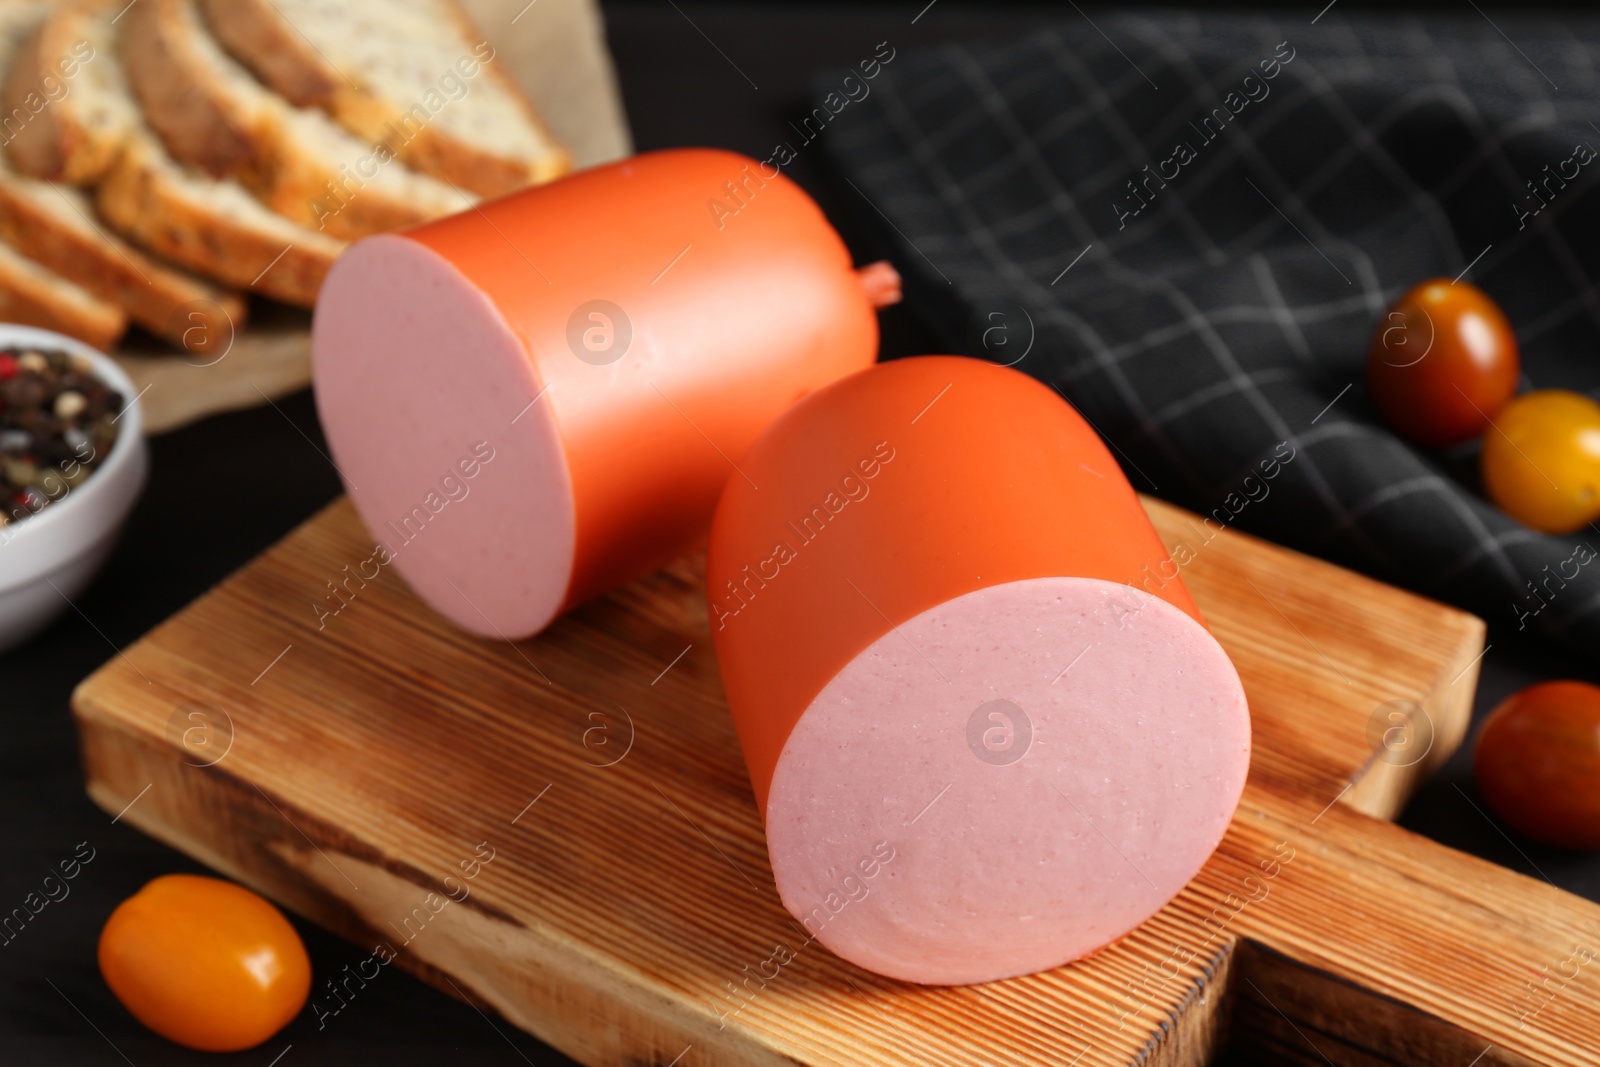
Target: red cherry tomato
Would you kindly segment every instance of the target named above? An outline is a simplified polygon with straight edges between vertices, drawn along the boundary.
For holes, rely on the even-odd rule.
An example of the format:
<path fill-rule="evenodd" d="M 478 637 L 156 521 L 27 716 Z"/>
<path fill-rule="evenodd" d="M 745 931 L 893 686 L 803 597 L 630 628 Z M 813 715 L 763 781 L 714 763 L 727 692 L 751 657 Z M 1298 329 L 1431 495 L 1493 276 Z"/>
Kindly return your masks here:
<path fill-rule="evenodd" d="M 1509 824 L 1534 840 L 1566 849 L 1600 849 L 1600 687 L 1577 681 L 1552 681 L 1531 686 L 1506 699 L 1493 712 L 1479 735 L 1474 754 L 1477 784 L 1491 807 Z"/>
<path fill-rule="evenodd" d="M 167 875 L 154 880 L 116 908 L 102 931 L 98 951 L 100 970 L 112 992 L 142 1024 L 173 1042 L 204 1051 L 234 1051 L 252 1047 L 272 1036 L 298 1013 L 308 997 L 311 979 L 310 961 L 298 934 L 274 905 L 247 889 L 219 879 L 188 875 Z"/>
<path fill-rule="evenodd" d="M 1424 447 L 1446 447 L 1480 436 L 1515 393 L 1520 367 L 1518 347 L 1507 318 L 1489 296 L 1468 283 L 1432 278 L 1404 294 L 1378 323 L 1368 351 L 1367 380 L 1374 402 L 1390 425 L 1401 435 Z"/>

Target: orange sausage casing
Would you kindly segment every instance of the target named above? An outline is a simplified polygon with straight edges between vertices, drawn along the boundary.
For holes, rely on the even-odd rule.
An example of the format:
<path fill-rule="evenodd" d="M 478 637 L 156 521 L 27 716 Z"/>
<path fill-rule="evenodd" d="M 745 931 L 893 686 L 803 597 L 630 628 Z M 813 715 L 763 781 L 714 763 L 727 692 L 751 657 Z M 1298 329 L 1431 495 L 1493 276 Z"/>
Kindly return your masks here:
<path fill-rule="evenodd" d="M 1109 942 L 1162 906 L 1199 868 L 1223 834 L 1243 785 L 1250 745 L 1247 709 L 1237 675 L 1208 630 L 1126 478 L 1093 429 L 1049 388 L 1015 371 L 959 357 L 919 357 L 880 365 L 819 390 L 773 422 L 727 485 L 712 528 L 708 565 L 709 614 L 725 689 L 764 818 L 779 894 L 808 930 L 844 958 L 885 974 L 925 983 L 986 980 L 1051 967 Z"/>
<path fill-rule="evenodd" d="M 1100 439 L 1058 396 L 1026 376 L 960 357 L 923 357 L 884 365 L 784 414 L 744 469 L 756 482 L 730 481 L 714 528 L 707 580 L 711 620 L 727 696 L 738 721 L 758 801 L 764 810 L 772 769 L 790 732 L 810 701 L 851 658 L 896 623 L 980 588 L 1048 575 L 1070 575 L 1141 587 L 1200 621 L 1200 614 L 1126 479 Z M 798 576 L 837 564 L 840 582 L 796 580 L 770 564 L 792 554 Z M 849 507 L 853 494 L 871 495 L 871 506 Z M 924 483 L 907 489 L 902 480 L 914 477 Z"/>
<path fill-rule="evenodd" d="M 674 558 L 702 537 L 723 482 L 766 424 L 792 402 L 835 378 L 871 365 L 878 340 L 870 289 L 885 289 L 877 272 L 857 278 L 844 245 L 811 199 L 783 175 L 729 152 L 685 149 L 654 153 L 583 172 L 411 230 L 358 241 L 335 265 L 322 289 L 312 331 L 318 409 L 337 465 L 358 511 L 379 543 L 375 565 L 393 564 L 423 598 L 461 627 L 513 639 L 536 632 L 572 605 Z"/>

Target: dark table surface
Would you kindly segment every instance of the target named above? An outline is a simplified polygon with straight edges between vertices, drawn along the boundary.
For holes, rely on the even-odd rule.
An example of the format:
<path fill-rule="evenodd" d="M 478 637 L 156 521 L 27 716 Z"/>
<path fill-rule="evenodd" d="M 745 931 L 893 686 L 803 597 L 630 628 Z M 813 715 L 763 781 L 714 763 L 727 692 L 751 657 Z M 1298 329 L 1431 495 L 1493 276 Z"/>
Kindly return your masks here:
<path fill-rule="evenodd" d="M 108 568 L 76 605 L 43 634 L 0 659 L 0 910 L 9 911 L 83 841 L 96 851 L 65 899 L 49 905 L 0 951 L 0 1064 L 281 1064 L 570 1064 L 532 1038 L 397 971 L 370 986 L 323 1030 L 307 1012 L 270 1043 L 230 1057 L 187 1052 L 147 1032 L 115 1001 L 99 977 L 94 948 L 101 926 L 115 905 L 158 874 L 205 869 L 96 808 L 84 794 L 68 703 L 71 688 L 113 654 L 239 567 L 336 496 L 338 477 L 308 439 L 323 447 L 310 396 L 303 392 L 272 407 L 221 416 L 153 440 L 151 481 Z M 941 0 L 912 22 L 925 0 L 889 5 L 717 6 L 686 0 L 681 3 L 606 4 L 608 28 L 638 149 L 711 144 L 765 157 L 784 136 L 786 116 L 804 111 L 806 78 L 819 67 L 850 64 L 885 39 L 901 51 L 980 34 L 1007 34 L 1074 13 L 1070 7 L 968 6 Z M 1413 801 L 1402 822 L 1422 834 L 1600 900 L 1600 860 L 1544 850 L 1491 822 L 1473 785 L 1465 747 Z M 1552 676 L 1600 679 L 1600 666 L 1530 645 L 1509 632 L 1491 632 L 1477 699 L 1478 718 L 1515 688 Z M 787 169 L 840 223 L 860 262 L 881 255 L 813 152 Z M 359 961 L 360 950 L 304 922 L 297 922 L 319 977 Z M 889 356 L 931 350 L 931 343 L 906 312 L 892 309 L 884 315 L 884 350 Z"/>

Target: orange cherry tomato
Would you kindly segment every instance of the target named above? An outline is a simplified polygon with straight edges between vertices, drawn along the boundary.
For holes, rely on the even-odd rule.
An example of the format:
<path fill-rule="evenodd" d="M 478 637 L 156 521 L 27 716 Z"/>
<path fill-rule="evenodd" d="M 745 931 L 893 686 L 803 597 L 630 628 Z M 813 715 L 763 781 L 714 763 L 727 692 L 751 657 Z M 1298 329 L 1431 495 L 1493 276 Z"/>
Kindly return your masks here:
<path fill-rule="evenodd" d="M 111 991 L 141 1023 L 175 1043 L 203 1051 L 237 1051 L 260 1044 L 287 1024 L 305 1004 L 311 983 L 311 965 L 300 937 L 279 910 L 254 892 L 224 880 L 190 875 L 169 875 L 156 878 L 114 910 L 101 933 L 98 950 L 99 967 Z"/>
<path fill-rule="evenodd" d="M 1490 498 L 1508 514 L 1534 529 L 1551 534 L 1568 534 L 1600 518 L 1600 404 L 1581 394 L 1562 390 L 1539 390 L 1515 399 L 1495 420 L 1495 428 L 1485 435 L 1480 463 L 1483 481 Z"/>
<path fill-rule="evenodd" d="M 1567 849 L 1600 849 L 1600 687 L 1578 681 L 1555 681 L 1533 685 L 1509 697 L 1494 710 L 1479 735 L 1474 754 L 1477 784 L 1492 808 L 1510 825 L 1536 841 Z"/>
<path fill-rule="evenodd" d="M 1379 322 L 1369 347 L 1366 378 L 1375 403 L 1389 424 L 1403 436 L 1425 447 L 1443 447 L 1467 441 L 1481 434 L 1514 394 L 1520 369 L 1519 349 L 1507 318 L 1489 296 L 1471 284 L 1439 278 L 1424 282 L 1404 294 Z"/>

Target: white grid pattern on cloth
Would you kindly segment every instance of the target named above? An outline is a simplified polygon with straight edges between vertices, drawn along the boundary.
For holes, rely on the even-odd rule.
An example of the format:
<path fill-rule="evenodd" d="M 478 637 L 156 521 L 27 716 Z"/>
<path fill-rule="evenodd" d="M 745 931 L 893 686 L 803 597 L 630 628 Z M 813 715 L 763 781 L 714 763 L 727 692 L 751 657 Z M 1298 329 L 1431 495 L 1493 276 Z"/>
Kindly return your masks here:
<path fill-rule="evenodd" d="M 1510 206 L 1542 164 L 1566 159 L 1576 136 L 1600 143 L 1583 118 L 1600 114 L 1600 80 L 1594 76 L 1600 21 L 1583 15 L 1585 35 L 1533 20 L 1501 20 L 1501 27 L 1568 91 L 1552 102 L 1547 82 L 1482 19 L 1329 15 L 1318 27 L 1285 30 L 1271 19 L 1136 13 L 1110 16 L 1100 24 L 1166 91 L 1158 94 L 1095 30 L 1071 20 L 1017 42 L 946 45 L 884 71 L 872 96 L 840 119 L 825 149 L 861 192 L 952 284 L 920 284 L 929 271 L 916 253 L 895 257 L 907 276 L 907 298 L 961 351 L 970 321 L 997 307 L 1028 308 L 1038 336 L 1020 368 L 1058 387 L 1135 464 L 1181 503 L 1210 512 L 1279 440 L 1298 449 L 1273 486 L 1278 503 L 1247 508 L 1240 524 L 1506 620 L 1526 599 L 1525 582 L 1571 554 L 1577 538 L 1548 538 L 1516 525 L 1459 481 L 1460 460 L 1411 450 L 1380 425 L 1364 392 L 1364 350 L 1384 306 L 1420 278 L 1470 270 L 1518 322 L 1528 382 L 1600 390 L 1600 299 L 1590 278 L 1600 266 L 1600 180 L 1585 171 L 1521 232 Z M 1166 155 L 1191 119 L 1207 113 L 1286 38 L 1296 53 L 1262 100 L 1250 103 L 1120 230 L 1108 205 L 1122 183 Z M 1600 639 L 1600 564 L 1572 583 L 1595 583 L 1554 602 L 1531 623 L 1576 643 Z M 1059 269 L 1089 244 L 1094 251 L 1064 277 Z"/>
<path fill-rule="evenodd" d="M 1037 284 L 1001 251 L 987 229 L 975 215 L 955 184 L 945 174 L 943 164 L 935 155 L 921 148 L 913 140 L 911 147 L 926 171 L 937 179 L 936 191 L 966 225 L 973 244 L 985 253 L 990 267 L 1036 296 Z M 1043 307 L 1045 320 L 1054 319 L 1071 331 L 1089 348 L 1106 372 L 1105 379 L 1117 387 L 1126 410 L 1133 413 L 1146 428 L 1153 431 L 1156 426 L 1153 416 L 1145 407 L 1132 385 L 1110 357 L 1104 343 L 1095 331 L 1070 311 L 1052 302 Z M 895 115 L 904 130 L 912 120 L 890 83 L 883 87 L 891 114 Z M 1167 448 L 1166 462 L 1198 485 L 1206 484 L 1188 465 L 1181 453 Z M 1092 235 L 1093 231 L 1074 207 L 1071 223 L 1079 233 Z M 1162 437 L 1151 434 L 1159 442 Z"/>
<path fill-rule="evenodd" d="M 1566 241 L 1541 211 L 1532 228 L 1544 239 L 1544 244 L 1558 262 L 1577 295 L 1576 299 L 1600 330 L 1600 305 L 1596 304 L 1593 284 L 1583 272 Z M 1507 122 L 1501 130 L 1490 131 L 1481 120 L 1475 122 L 1482 143 L 1493 148 L 1492 158 L 1500 175 L 1515 190 L 1522 178 L 1504 151 L 1507 137 L 1538 128 L 1534 116 L 1525 115 Z M 1456 84 L 1464 96 L 1468 95 L 1454 64 L 1444 57 Z M 1541 97 L 1535 99 L 1535 106 L 1548 103 L 1542 96 L 1543 85 L 1538 85 Z M 1540 115 L 1546 129 L 1554 116 Z M 1477 111 L 1471 117 L 1478 119 Z"/>

